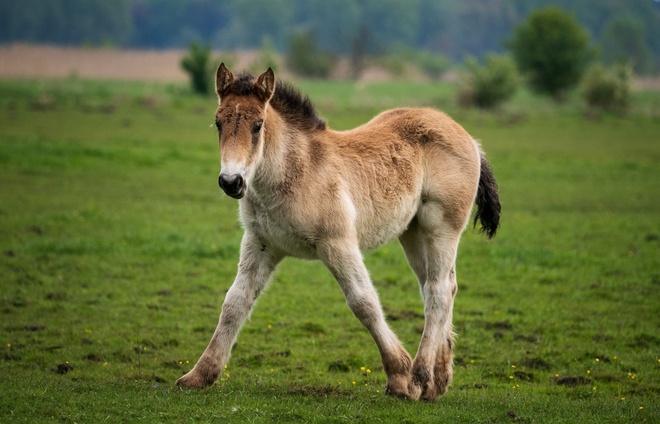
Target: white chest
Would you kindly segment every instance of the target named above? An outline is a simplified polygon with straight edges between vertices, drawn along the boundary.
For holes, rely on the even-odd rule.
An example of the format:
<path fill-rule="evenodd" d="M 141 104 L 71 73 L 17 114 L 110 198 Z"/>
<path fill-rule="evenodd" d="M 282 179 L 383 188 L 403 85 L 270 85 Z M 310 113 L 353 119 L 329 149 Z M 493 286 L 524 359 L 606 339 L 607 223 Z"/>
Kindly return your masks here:
<path fill-rule="evenodd" d="M 246 231 L 251 231 L 260 238 L 263 242 L 272 247 L 283 252 L 289 256 L 305 259 L 316 259 L 316 240 L 312 230 L 302 223 L 291 211 L 290 206 L 278 201 L 271 201 L 267 202 L 254 196 L 249 196 L 240 202 L 240 215 Z"/>

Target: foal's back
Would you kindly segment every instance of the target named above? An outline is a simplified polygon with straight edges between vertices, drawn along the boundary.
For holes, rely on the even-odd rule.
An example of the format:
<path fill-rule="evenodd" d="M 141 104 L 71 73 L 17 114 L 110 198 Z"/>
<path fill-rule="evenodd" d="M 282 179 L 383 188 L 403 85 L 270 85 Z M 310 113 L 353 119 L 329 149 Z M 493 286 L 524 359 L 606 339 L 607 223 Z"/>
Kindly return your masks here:
<path fill-rule="evenodd" d="M 462 229 L 467 222 L 477 189 L 480 159 L 478 146 L 463 128 L 444 113 L 430 108 L 410 108 L 406 109 L 393 109 L 382 113 L 367 123 L 350 131 L 338 132 L 328 130 L 328 137 L 340 159 L 338 171 L 346 183 L 358 213 L 357 226 L 363 248 L 372 249 L 400 235 L 424 205 L 431 203 L 442 206 L 439 211 L 446 219 L 448 225 Z"/>

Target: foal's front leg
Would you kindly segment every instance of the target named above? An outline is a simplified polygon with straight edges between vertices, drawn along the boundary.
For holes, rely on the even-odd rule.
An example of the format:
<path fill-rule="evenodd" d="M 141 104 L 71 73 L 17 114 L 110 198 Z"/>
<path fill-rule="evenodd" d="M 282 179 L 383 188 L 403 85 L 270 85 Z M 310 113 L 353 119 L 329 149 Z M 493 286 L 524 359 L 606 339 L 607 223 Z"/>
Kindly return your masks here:
<path fill-rule="evenodd" d="M 322 243 L 319 247 L 319 256 L 332 273 L 338 282 L 345 296 L 347 304 L 353 313 L 369 331 L 376 343 L 380 352 L 384 369 L 387 375 L 387 393 L 394 396 L 415 399 L 419 398 L 420 392 L 410 392 L 411 370 L 411 358 L 397 337 L 386 323 L 377 293 L 371 281 L 367 270 L 363 262 L 357 241 L 338 239 Z"/>
<path fill-rule="evenodd" d="M 192 370 L 178 380 L 176 384 L 180 386 L 202 388 L 213 384 L 229 359 L 231 349 L 242 326 L 248 317 L 257 298 L 267 284 L 269 278 L 277 264 L 281 260 L 281 256 L 275 254 L 264 246 L 253 236 L 247 232 L 243 238 L 241 248 L 241 257 L 236 278 L 226 295 L 218 325 L 208 346 Z"/>

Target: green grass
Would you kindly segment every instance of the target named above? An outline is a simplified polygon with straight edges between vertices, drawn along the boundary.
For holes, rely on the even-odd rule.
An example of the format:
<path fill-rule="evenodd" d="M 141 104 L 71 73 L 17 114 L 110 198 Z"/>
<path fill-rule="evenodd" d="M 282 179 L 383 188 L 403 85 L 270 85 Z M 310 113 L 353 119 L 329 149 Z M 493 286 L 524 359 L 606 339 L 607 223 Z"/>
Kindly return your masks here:
<path fill-rule="evenodd" d="M 660 185 L 660 94 L 639 93 L 629 116 L 586 119 L 576 100 L 557 106 L 522 91 L 504 110 L 494 114 L 456 109 L 453 105 L 455 87 L 400 83 L 356 86 L 350 83 L 301 83 L 334 129 L 355 127 L 381 109 L 403 105 L 435 105 L 449 110 L 485 147 L 498 179 L 503 207 L 502 229 L 491 243 L 471 228 L 464 235 L 458 259 L 459 292 L 454 312 L 457 340 L 454 383 L 448 394 L 432 404 L 401 401 L 383 395 L 385 377 L 375 345 L 345 305 L 340 289 L 320 263 L 286 260 L 242 331 L 225 375 L 212 387 L 203 391 L 178 390 L 173 381 L 193 366 L 215 328 L 223 297 L 234 277 L 241 234 L 236 203 L 217 189 L 218 149 L 212 122 L 215 100 L 190 97 L 180 86 L 93 82 L 74 79 L 51 81 L 4 81 L 0 83 L 0 367 L 2 378 L 0 422 L 124 422 L 219 421 L 242 422 L 658 422 L 660 418 L 660 201 L 657 196 Z M 416 349 L 424 319 L 416 283 L 397 244 L 391 244 L 365 257 L 391 324 L 412 354 Z"/>

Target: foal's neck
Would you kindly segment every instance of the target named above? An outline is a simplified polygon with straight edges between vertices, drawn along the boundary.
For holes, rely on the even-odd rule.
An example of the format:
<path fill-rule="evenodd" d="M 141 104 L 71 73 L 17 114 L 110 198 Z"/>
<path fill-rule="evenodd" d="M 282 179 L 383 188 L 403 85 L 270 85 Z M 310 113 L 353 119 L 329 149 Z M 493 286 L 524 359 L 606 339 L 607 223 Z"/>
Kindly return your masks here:
<path fill-rule="evenodd" d="M 287 122 L 274 108 L 269 107 L 266 112 L 263 153 L 255 172 L 255 181 L 257 190 L 272 191 L 275 186 L 298 173 L 303 172 L 306 166 L 305 159 L 308 154 L 310 147 L 309 135 Z"/>

